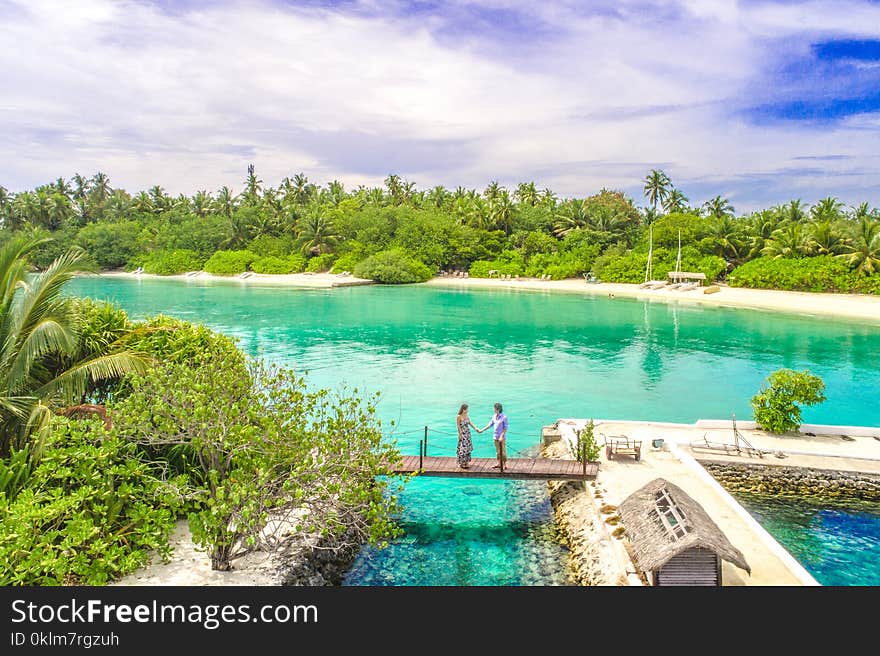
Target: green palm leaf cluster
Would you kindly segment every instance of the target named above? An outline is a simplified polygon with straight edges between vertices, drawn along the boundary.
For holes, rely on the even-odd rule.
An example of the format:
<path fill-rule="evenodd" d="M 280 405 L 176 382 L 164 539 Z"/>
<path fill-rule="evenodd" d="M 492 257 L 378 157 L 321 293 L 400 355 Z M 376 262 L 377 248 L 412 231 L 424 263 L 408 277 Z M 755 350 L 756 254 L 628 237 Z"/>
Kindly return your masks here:
<path fill-rule="evenodd" d="M 33 275 L 28 274 L 28 254 L 46 240 L 15 238 L 0 249 L 0 378 L 0 455 L 5 455 L 13 448 L 22 448 L 31 436 L 46 424 L 53 409 L 84 402 L 91 386 L 109 380 L 118 379 L 130 372 L 146 370 L 147 361 L 144 357 L 120 349 L 107 353 L 86 353 L 81 345 L 79 313 L 74 302 L 62 296 L 63 286 L 84 267 L 82 251 L 72 250 L 55 260 L 44 273 Z"/>

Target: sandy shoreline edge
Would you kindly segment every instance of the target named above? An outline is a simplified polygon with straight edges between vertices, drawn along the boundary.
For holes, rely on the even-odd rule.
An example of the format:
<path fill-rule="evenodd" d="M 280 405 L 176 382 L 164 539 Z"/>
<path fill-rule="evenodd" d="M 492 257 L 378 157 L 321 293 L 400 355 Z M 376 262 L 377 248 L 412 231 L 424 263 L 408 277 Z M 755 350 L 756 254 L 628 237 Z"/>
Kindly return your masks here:
<path fill-rule="evenodd" d="M 673 302 L 720 307 L 738 307 L 830 318 L 861 320 L 880 324 L 880 296 L 822 293 L 736 288 L 721 286 L 719 292 L 705 295 L 702 288 L 684 292 L 665 289 L 652 290 L 640 289 L 637 284 L 613 283 L 587 283 L 582 279 L 550 280 L 543 281 L 535 279 L 505 280 L 477 278 L 458 278 L 436 277 L 421 285 L 455 289 L 485 289 L 572 293 L 594 296 L 607 296 L 664 302 Z M 184 274 L 168 276 L 122 272 L 102 272 L 100 277 L 136 279 L 175 280 L 200 283 L 209 282 L 237 283 L 244 285 L 266 285 L 296 288 L 332 288 L 375 284 L 369 280 L 329 273 L 304 274 L 253 274 L 245 278 L 234 276 L 216 276 L 203 272 L 193 275 Z"/>

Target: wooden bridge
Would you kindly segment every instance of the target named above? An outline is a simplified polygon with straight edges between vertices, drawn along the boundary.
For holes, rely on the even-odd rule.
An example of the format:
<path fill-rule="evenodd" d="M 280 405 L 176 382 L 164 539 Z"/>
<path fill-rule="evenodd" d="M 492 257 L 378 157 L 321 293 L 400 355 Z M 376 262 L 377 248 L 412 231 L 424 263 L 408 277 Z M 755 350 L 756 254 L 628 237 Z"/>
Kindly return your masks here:
<path fill-rule="evenodd" d="M 583 463 L 576 460 L 569 460 L 542 458 L 508 458 L 503 471 L 497 468 L 498 462 L 497 458 L 473 458 L 467 469 L 459 468 L 456 457 L 444 457 L 409 455 L 404 455 L 401 462 L 395 469 L 395 473 L 442 477 L 522 479 L 531 480 L 575 480 L 579 481 L 595 478 L 598 470 L 598 463 Z"/>

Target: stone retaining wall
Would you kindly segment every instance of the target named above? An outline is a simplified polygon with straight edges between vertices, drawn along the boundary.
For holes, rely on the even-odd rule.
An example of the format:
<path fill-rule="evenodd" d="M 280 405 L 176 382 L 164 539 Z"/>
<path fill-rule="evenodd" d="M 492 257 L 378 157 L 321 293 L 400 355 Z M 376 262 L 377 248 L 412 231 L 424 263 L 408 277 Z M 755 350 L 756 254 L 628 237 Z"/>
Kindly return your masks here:
<path fill-rule="evenodd" d="M 880 475 L 800 467 L 745 464 L 700 460 L 701 465 L 731 493 L 744 492 L 784 496 L 811 497 L 833 500 L 846 500 L 850 499 L 875 502 L 880 502 Z"/>

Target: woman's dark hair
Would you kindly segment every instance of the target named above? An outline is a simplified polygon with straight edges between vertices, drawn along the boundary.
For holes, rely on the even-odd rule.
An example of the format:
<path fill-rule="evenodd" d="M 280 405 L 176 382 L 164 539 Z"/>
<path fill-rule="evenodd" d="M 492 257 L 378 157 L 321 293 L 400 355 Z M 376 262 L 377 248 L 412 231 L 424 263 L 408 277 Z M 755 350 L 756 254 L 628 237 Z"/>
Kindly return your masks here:
<path fill-rule="evenodd" d="M 463 403 L 460 407 L 459 411 L 457 416 L 461 416 L 468 408 L 468 404 L 467 403 Z"/>
<path fill-rule="evenodd" d="M 496 412 L 501 413 L 503 409 L 501 403 L 495 403 L 494 406 L 494 410 L 495 408 Z"/>

